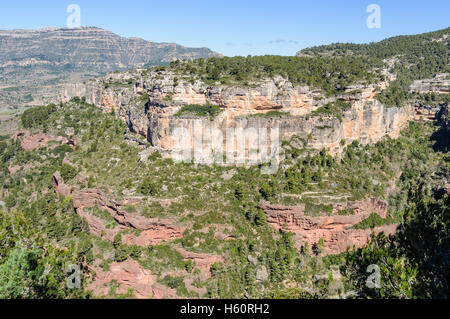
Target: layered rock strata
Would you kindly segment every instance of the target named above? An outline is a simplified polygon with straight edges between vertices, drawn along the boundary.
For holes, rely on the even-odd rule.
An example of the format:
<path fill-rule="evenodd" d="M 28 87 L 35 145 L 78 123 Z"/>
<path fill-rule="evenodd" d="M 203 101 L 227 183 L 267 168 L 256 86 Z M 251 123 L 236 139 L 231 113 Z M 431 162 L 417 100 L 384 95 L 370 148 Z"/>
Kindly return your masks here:
<path fill-rule="evenodd" d="M 430 79 L 417 80 L 413 82 L 413 83 L 409 88 L 410 92 L 423 93 L 429 93 L 446 94 L 450 94 L 450 78 L 449 74 L 443 73 L 445 74 L 438 74 Z"/>
<path fill-rule="evenodd" d="M 347 248 L 362 247 L 370 240 L 372 233 L 377 234 L 383 232 L 387 235 L 395 234 L 397 225 L 387 225 L 370 229 L 357 229 L 352 227 L 369 217 L 373 213 L 377 213 L 380 217 L 385 218 L 387 211 L 387 204 L 383 201 L 374 198 L 358 202 L 352 202 L 345 204 L 338 204 L 334 205 L 334 213 L 330 216 L 308 216 L 305 212 L 305 205 L 292 206 L 272 205 L 268 203 L 264 203 L 261 207 L 266 213 L 268 223 L 276 229 L 281 229 L 287 226 L 288 231 L 295 233 L 295 241 L 298 249 L 301 249 L 307 242 L 310 248 L 316 246 L 322 239 L 324 244 L 324 254 L 338 254 L 344 252 Z M 338 212 L 346 209 L 354 211 L 354 215 L 339 215 Z"/>

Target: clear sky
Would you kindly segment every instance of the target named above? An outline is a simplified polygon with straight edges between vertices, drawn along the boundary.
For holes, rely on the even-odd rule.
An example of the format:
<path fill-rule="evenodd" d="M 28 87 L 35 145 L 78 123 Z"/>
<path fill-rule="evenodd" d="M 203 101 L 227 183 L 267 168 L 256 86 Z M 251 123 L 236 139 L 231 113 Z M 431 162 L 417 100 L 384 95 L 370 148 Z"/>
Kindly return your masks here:
<path fill-rule="evenodd" d="M 199 47 L 206 47 L 229 56 L 240 55 L 257 55 L 268 54 L 293 55 L 300 49 L 311 46 L 336 42 L 352 42 L 357 43 L 377 41 L 396 35 L 421 33 L 450 27 L 450 0 L 254 0 L 157 0 L 19 0 L 11 1 L 1 0 L 0 13 L 0 29 L 37 29 L 45 27 L 65 27 L 67 18 L 71 14 L 66 12 L 68 5 L 77 4 L 81 9 L 81 26 L 95 26 L 110 30 L 122 36 L 138 37 L 157 42 L 175 42 L 186 46 Z M 368 28 L 366 22 L 370 14 L 365 11 L 370 4 L 377 4 L 380 8 L 381 28 Z"/>

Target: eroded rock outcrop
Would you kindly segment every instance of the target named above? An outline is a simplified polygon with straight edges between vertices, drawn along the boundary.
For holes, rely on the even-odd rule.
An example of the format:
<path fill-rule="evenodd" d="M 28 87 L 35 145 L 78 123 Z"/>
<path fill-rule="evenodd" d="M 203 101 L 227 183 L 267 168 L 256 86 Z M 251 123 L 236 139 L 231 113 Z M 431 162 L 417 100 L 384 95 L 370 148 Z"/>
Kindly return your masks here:
<path fill-rule="evenodd" d="M 123 235 L 123 242 L 126 244 L 132 244 L 145 247 L 149 245 L 154 245 L 163 242 L 171 241 L 177 239 L 182 238 L 184 229 L 181 227 L 174 225 L 176 221 L 167 219 L 162 220 L 156 219 L 147 220 L 148 225 L 138 236 L 130 234 Z"/>
<path fill-rule="evenodd" d="M 26 136 L 22 139 L 21 143 L 21 147 L 26 151 L 32 151 L 43 147 L 47 147 L 48 143 L 52 141 L 55 141 L 60 142 L 64 144 L 68 142 L 67 138 L 61 137 L 56 137 L 48 134 L 42 133 L 38 133 L 40 134 Z"/>
<path fill-rule="evenodd" d="M 24 172 L 34 168 L 38 165 L 34 163 L 29 163 L 22 166 L 20 165 L 9 166 L 8 169 L 9 173 L 13 175 L 20 171 L 24 171 Z"/>
<path fill-rule="evenodd" d="M 59 172 L 55 172 L 52 177 L 52 186 L 55 191 L 58 195 L 66 196 L 70 196 L 72 192 L 71 186 L 64 183 L 64 181 Z"/>
<path fill-rule="evenodd" d="M 116 294 L 127 294 L 130 290 L 136 298 L 143 299 L 147 299 L 151 298 L 155 299 L 172 298 L 176 298 L 176 293 L 174 290 L 157 283 L 157 279 L 150 270 L 142 268 L 136 260 L 128 260 L 120 263 L 112 263 L 109 270 L 105 271 L 100 268 L 92 269 L 95 271 L 95 275 L 91 284 L 89 284 L 88 289 L 92 290 L 95 296 L 104 296 L 110 293 L 111 284 L 117 285 Z"/>
<path fill-rule="evenodd" d="M 303 86 L 295 86 L 281 76 L 262 80 L 250 87 L 217 85 L 208 85 L 198 80 L 194 81 L 178 79 L 178 75 L 168 72 L 149 71 L 151 73 L 121 73 L 111 74 L 103 79 L 93 80 L 87 83 L 67 87 L 61 97 L 64 101 L 74 96 L 85 97 L 88 102 L 108 110 L 114 110 L 128 125 L 130 129 L 146 137 L 152 145 L 167 150 L 172 150 L 179 141 L 176 140 L 176 130 L 185 130 L 193 138 L 212 130 L 219 130 L 226 139 L 227 128 L 238 128 L 257 131 L 255 140 L 261 139 L 260 128 L 267 131 L 279 129 L 279 139 L 284 140 L 296 135 L 309 141 L 309 147 L 321 149 L 325 148 L 331 153 L 340 153 L 344 146 L 356 139 L 365 144 L 375 142 L 385 135 L 395 138 L 414 115 L 413 107 L 394 107 L 388 108 L 376 100 L 375 96 L 379 90 L 388 86 L 387 82 L 367 86 L 357 85 L 347 88 L 346 93 L 338 96 L 326 98 L 319 89 Z M 190 104 L 204 104 L 208 102 L 220 106 L 224 111 L 212 121 L 208 118 L 179 117 L 175 115 L 181 107 Z M 320 107 L 337 100 L 345 101 L 351 105 L 350 109 L 342 113 L 342 119 L 330 116 L 310 114 Z M 276 109 L 290 115 L 288 116 L 267 118 L 253 116 Z M 183 148 L 192 149 L 192 142 L 183 143 Z M 132 78 L 136 79 L 131 85 L 125 86 L 126 80 Z M 216 143 L 207 136 L 202 143 Z M 116 85 L 105 85 L 106 81 Z"/>
<path fill-rule="evenodd" d="M 373 213 L 377 213 L 380 217 L 385 218 L 387 211 L 387 204 L 383 201 L 374 198 L 359 202 L 353 202 L 346 204 L 339 204 L 334 206 L 334 213 L 330 216 L 309 216 L 305 214 L 305 205 L 291 206 L 273 205 L 266 203 L 260 206 L 266 213 L 268 223 L 277 229 L 282 229 L 286 224 L 289 231 L 294 233 L 296 244 L 299 249 L 307 242 L 310 247 L 318 244 L 322 238 L 325 244 L 324 251 L 325 254 L 337 254 L 343 252 L 348 248 L 365 246 L 371 236 L 372 232 L 377 234 L 383 232 L 387 235 L 394 234 L 398 225 L 388 225 L 371 229 L 355 229 L 351 227 L 366 219 Z M 347 209 L 353 210 L 354 215 L 339 215 L 338 212 Z"/>
<path fill-rule="evenodd" d="M 223 256 L 217 255 L 191 252 L 181 248 L 177 248 L 177 250 L 183 257 L 187 261 L 193 261 L 196 269 L 200 270 L 199 278 L 203 281 L 207 280 L 211 276 L 210 267 L 215 263 L 224 263 L 224 259 Z M 201 292 L 200 295 L 207 292 L 203 290 L 198 291 L 194 289 L 194 291 Z M 189 281 L 188 284 L 192 284 Z"/>
<path fill-rule="evenodd" d="M 52 177 L 53 188 L 58 195 L 68 196 L 72 196 L 74 208 L 79 215 L 87 220 L 91 234 L 113 242 L 115 236 L 121 231 L 131 229 L 139 232 L 139 235 L 132 233 L 126 233 L 123 237 L 123 243 L 128 244 L 132 244 L 144 247 L 183 237 L 184 228 L 175 225 L 175 220 L 151 218 L 147 218 L 138 214 L 133 214 L 125 212 L 121 207 L 130 204 L 133 200 L 125 200 L 119 203 L 112 199 L 101 189 L 92 189 L 73 191 L 70 185 L 65 184 L 58 171 Z M 103 219 L 91 211 L 95 209 L 108 212 L 113 219 L 117 222 L 118 226 L 114 228 L 107 228 Z"/>
<path fill-rule="evenodd" d="M 109 198 L 102 190 L 95 189 L 82 191 L 73 196 L 74 207 L 81 216 L 87 219 L 92 233 L 98 236 L 112 241 L 115 235 L 121 230 L 128 229 L 132 229 L 140 231 L 140 235 L 130 234 L 125 234 L 123 238 L 124 243 L 129 244 L 133 244 L 146 247 L 151 244 L 156 244 L 165 241 L 182 238 L 184 229 L 174 225 L 175 221 L 166 219 L 152 219 L 136 214 L 131 214 L 126 212 L 121 209 L 119 204 Z M 96 207 L 102 211 L 107 211 L 115 220 L 120 225 L 114 229 L 107 229 L 104 224 L 102 219 L 89 212 L 86 208 L 91 208 Z"/>
<path fill-rule="evenodd" d="M 190 252 L 184 249 L 180 248 L 176 249 L 178 250 L 185 260 L 190 260 L 195 261 L 195 266 L 200 269 L 203 270 L 207 269 L 209 271 L 211 265 L 215 263 L 220 263 L 224 262 L 224 260 L 223 256 L 210 254 L 206 254 Z"/>

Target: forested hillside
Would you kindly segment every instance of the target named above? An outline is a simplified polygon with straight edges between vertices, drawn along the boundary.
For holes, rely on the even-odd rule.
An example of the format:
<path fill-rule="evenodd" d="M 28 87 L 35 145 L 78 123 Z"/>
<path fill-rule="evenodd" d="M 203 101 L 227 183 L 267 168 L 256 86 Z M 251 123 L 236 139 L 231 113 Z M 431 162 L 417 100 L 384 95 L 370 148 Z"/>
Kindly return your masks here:
<path fill-rule="evenodd" d="M 399 105 L 405 102 L 408 98 L 408 88 L 413 80 L 428 78 L 440 73 L 450 73 L 450 27 L 443 30 L 417 35 L 393 37 L 380 42 L 367 44 L 352 44 L 340 43 L 310 48 L 300 51 L 296 56 L 325 57 L 348 57 L 372 59 L 378 62 L 383 61 L 387 64 L 389 71 L 397 76 L 397 80 L 393 82 L 389 88 L 380 96 L 380 101 L 392 105 Z"/>

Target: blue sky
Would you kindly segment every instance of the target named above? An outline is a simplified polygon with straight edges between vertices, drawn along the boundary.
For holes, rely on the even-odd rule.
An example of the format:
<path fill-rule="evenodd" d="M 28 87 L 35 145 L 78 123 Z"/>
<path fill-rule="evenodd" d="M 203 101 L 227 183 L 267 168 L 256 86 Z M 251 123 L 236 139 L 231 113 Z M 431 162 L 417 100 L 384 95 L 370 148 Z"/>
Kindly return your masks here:
<path fill-rule="evenodd" d="M 391 36 L 427 32 L 449 27 L 450 1 L 446 0 L 334 0 L 228 0 L 224 1 L 204 0 L 126 0 L 68 0 L 23 0 L 9 1 L 3 0 L 0 9 L 0 29 L 36 29 L 46 27 L 65 27 L 67 18 L 70 14 L 65 11 L 69 4 L 78 4 L 81 9 L 81 25 L 86 26 L 96 26 L 110 30 L 122 36 L 138 37 L 157 42 L 175 42 L 186 46 L 199 47 L 208 47 L 229 56 L 270 54 L 293 55 L 300 49 L 311 46 L 336 42 L 352 42 L 357 43 L 378 41 Z M 381 10 L 381 29 L 369 29 L 365 23 L 369 15 L 366 11 L 369 4 L 378 4 Z"/>

